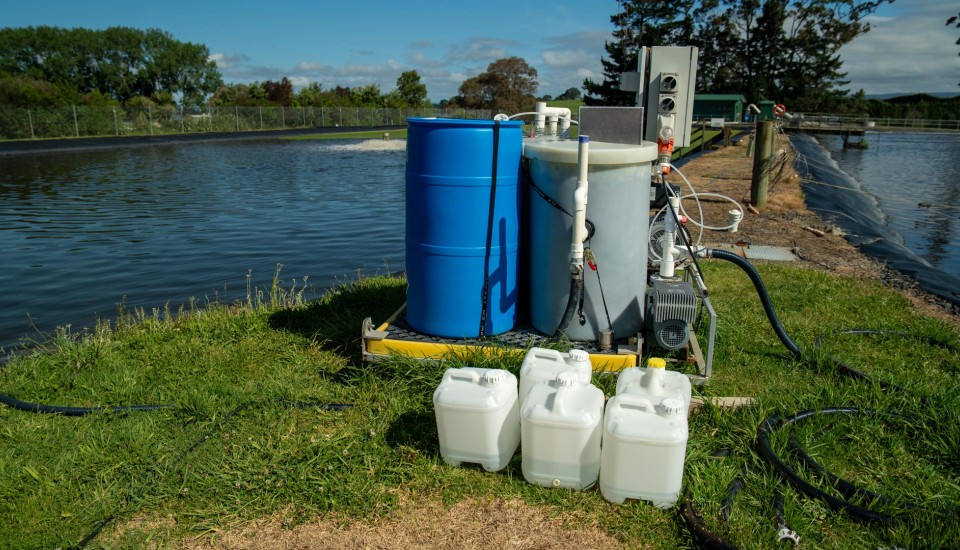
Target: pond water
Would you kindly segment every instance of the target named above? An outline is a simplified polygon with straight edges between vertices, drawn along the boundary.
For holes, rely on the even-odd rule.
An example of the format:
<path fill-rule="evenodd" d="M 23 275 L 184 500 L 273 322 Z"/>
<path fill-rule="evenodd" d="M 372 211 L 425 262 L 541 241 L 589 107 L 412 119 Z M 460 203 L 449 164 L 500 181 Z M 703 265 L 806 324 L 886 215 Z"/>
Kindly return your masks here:
<path fill-rule="evenodd" d="M 800 168 L 806 175 L 804 187 L 807 205 L 823 217 L 834 222 L 848 233 L 848 239 L 866 253 L 917 279 L 922 287 L 960 307 L 960 133 L 872 132 L 866 135 L 868 149 L 844 149 L 840 137 L 826 137 L 816 141 L 810 136 L 795 136 L 792 140 L 801 157 Z"/>
<path fill-rule="evenodd" d="M 137 147 L 52 154 L 0 156 L 0 283 L 6 290 L 0 297 L 0 347 L 9 350 L 22 341 L 45 340 L 57 326 L 71 325 L 73 333 L 94 325 L 98 318 L 113 319 L 121 302 L 127 310 L 137 307 L 154 308 L 215 300 L 226 302 L 246 298 L 248 272 L 253 286 L 268 288 L 278 264 L 282 264 L 281 277 L 287 286 L 308 276 L 308 297 L 362 274 L 386 273 L 404 268 L 404 193 L 405 141 L 292 141 L 268 140 Z"/>

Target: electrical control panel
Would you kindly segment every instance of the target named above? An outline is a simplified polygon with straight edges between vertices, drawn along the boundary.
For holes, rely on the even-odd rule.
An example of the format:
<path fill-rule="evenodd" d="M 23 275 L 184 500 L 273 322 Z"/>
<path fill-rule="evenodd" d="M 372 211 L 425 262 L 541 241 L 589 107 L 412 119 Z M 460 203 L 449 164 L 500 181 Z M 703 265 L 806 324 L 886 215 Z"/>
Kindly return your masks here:
<path fill-rule="evenodd" d="M 647 77 L 646 93 L 638 94 L 638 101 L 646 100 L 646 117 L 644 139 L 651 141 L 667 141 L 672 139 L 675 147 L 687 147 L 690 142 L 690 129 L 695 91 L 698 47 L 655 47 L 642 49 L 638 66 L 639 72 Z"/>

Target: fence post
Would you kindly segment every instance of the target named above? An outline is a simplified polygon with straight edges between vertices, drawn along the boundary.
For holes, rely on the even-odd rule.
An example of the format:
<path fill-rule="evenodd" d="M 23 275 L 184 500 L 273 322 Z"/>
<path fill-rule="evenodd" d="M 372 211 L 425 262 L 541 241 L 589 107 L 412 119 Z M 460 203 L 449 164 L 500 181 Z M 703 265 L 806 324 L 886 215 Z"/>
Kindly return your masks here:
<path fill-rule="evenodd" d="M 262 110 L 262 106 L 259 106 L 259 111 L 260 127 L 261 131 L 263 128 L 263 123 Z"/>
<path fill-rule="evenodd" d="M 33 128 L 32 115 L 30 109 L 27 109 L 28 119 L 31 135 L 31 139 L 35 139 L 34 126 Z"/>
<path fill-rule="evenodd" d="M 325 126 L 325 121 L 324 108 L 325 107 L 321 106 L 321 116 L 320 118 L 321 122 L 320 126 L 323 127 Z"/>
<path fill-rule="evenodd" d="M 182 104 L 180 107 L 180 117 L 181 133 L 185 133 L 184 114 L 184 109 Z"/>
<path fill-rule="evenodd" d="M 757 125 L 757 131 L 756 135 L 758 143 L 755 152 L 751 186 L 751 204 L 759 209 L 765 208 L 768 189 L 770 165 L 773 154 L 775 134 L 773 120 L 764 120 Z"/>
<path fill-rule="evenodd" d="M 238 133 L 240 130 L 240 123 L 239 116 L 238 107 L 239 106 L 235 105 L 235 115 L 236 129 Z"/>
<path fill-rule="evenodd" d="M 75 128 L 75 136 L 79 138 L 79 131 L 77 115 L 76 110 L 76 106 L 72 104 L 72 111 Z"/>
<path fill-rule="evenodd" d="M 339 126 L 341 126 L 343 125 L 342 106 L 338 108 L 339 110 Z"/>
<path fill-rule="evenodd" d="M 116 111 L 116 107 L 112 107 L 113 116 L 115 125 L 115 132 L 118 137 L 119 135 L 119 129 Z"/>
<path fill-rule="evenodd" d="M 151 137 L 154 133 L 153 123 L 152 118 L 152 108 L 149 104 L 148 107 L 148 122 L 150 130 Z"/>

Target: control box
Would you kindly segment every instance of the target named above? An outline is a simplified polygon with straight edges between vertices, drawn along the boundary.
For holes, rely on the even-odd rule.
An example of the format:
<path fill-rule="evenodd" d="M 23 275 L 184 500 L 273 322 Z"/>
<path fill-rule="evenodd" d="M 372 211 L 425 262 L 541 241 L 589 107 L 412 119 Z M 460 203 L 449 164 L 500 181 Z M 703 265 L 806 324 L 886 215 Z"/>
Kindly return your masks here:
<path fill-rule="evenodd" d="M 651 141 L 672 138 L 676 147 L 689 147 L 696 79 L 698 48 L 688 47 L 656 46 L 642 49 L 638 68 L 642 71 L 646 68 L 647 80 L 646 95 L 646 115 L 644 139 Z M 649 51 L 649 60 L 643 60 L 647 51 Z M 643 100 L 643 96 L 638 94 L 638 99 Z"/>

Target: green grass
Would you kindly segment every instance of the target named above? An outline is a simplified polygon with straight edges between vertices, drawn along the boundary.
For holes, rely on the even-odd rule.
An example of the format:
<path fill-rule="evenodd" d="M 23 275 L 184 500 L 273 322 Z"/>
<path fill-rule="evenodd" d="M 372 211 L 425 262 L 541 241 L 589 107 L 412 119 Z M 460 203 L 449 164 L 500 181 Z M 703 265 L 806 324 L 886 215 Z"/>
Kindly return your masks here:
<path fill-rule="evenodd" d="M 386 131 L 382 130 L 368 131 L 344 132 L 309 134 L 291 136 L 287 136 L 281 139 L 290 140 L 319 140 L 342 139 L 382 139 L 385 132 L 389 133 L 391 139 L 406 139 L 407 135 L 407 129 L 394 129 Z"/>
<path fill-rule="evenodd" d="M 328 516 L 342 521 L 379 518 L 397 507 L 404 494 L 449 504 L 473 497 L 518 498 L 553 515 L 573 512 L 566 524 L 600 525 L 629 547 L 676 548 L 693 544 L 677 513 L 630 501 L 622 507 L 605 502 L 597 491 L 549 490 L 523 481 L 519 453 L 503 473 L 445 466 L 439 455 L 431 398 L 445 368 L 469 363 L 518 370 L 519 360 L 456 356 L 438 364 L 395 358 L 375 365 L 360 362 L 359 327 L 364 316 L 383 321 L 405 298 L 403 279 L 366 276 L 306 303 L 299 289 L 275 281 L 273 289 L 251 290 L 247 304 L 212 304 L 185 312 L 129 312 L 114 326 L 102 325 L 81 339 L 62 330 L 53 341 L 11 362 L 0 373 L 1 390 L 20 399 L 66 405 L 165 403 L 173 406 L 157 412 L 60 417 L 0 409 L 0 547 L 43 548 L 75 546 L 107 518 L 116 516 L 92 544 L 109 548 L 177 545 L 179 541 L 267 516 L 281 517 L 287 526 Z M 876 284 L 778 265 L 758 265 L 786 328 L 801 347 L 812 351 L 815 338 L 824 334 L 820 361 L 810 365 L 790 358 L 769 327 L 749 282 L 733 265 L 705 261 L 706 277 L 719 317 L 714 378 L 701 394 L 755 396 L 759 405 L 736 410 L 703 409 L 692 416 L 684 483 L 710 528 L 742 548 L 769 548 L 777 546 L 770 505 L 775 477 L 753 448 L 757 427 L 766 417 L 831 406 L 853 406 L 895 412 L 938 424 L 936 428 L 869 418 L 840 418 L 802 424 L 792 429 L 809 453 L 829 469 L 872 490 L 937 509 L 960 502 L 960 423 L 956 422 L 958 357 L 945 349 L 923 345 L 925 337 L 960 346 L 960 334 L 947 323 L 916 315 L 902 297 Z M 793 490 L 784 489 L 788 523 L 810 548 L 936 547 L 954 545 L 960 536 L 954 519 L 939 525 L 929 514 L 895 527 L 862 525 Z M 828 353 L 907 390 L 899 393 L 842 377 L 824 357 Z M 726 486 L 746 466 L 748 473 L 727 525 L 716 518 Z M 853 326 L 903 331 L 911 337 L 841 335 L 835 331 Z M 354 404 L 351 410 L 333 411 L 288 406 L 292 401 Z M 786 456 L 786 433 L 777 433 L 772 444 Z M 614 377 L 605 375 L 597 382 L 609 395 Z"/>

